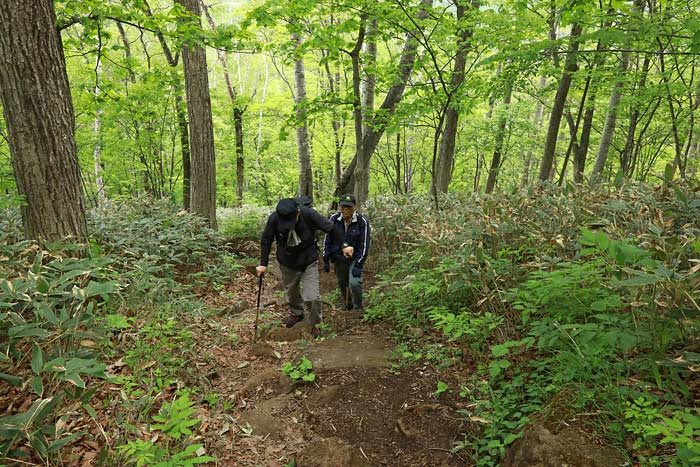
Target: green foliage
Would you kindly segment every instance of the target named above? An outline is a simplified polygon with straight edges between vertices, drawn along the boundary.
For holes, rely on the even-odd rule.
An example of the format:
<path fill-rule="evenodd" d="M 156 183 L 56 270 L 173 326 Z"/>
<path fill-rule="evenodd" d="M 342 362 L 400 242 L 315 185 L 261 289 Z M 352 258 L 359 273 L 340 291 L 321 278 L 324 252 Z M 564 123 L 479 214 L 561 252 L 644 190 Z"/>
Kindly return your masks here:
<path fill-rule="evenodd" d="M 505 451 L 535 414 L 554 423 L 576 419 L 576 413 L 597 414 L 587 418 L 590 431 L 599 428 L 612 443 L 622 446 L 627 438 L 635 440 L 630 456 L 657 466 L 670 458 L 654 451 L 672 451 L 674 466 L 693 458 L 695 412 L 686 407 L 693 395 L 686 382 L 697 370 L 697 341 L 700 289 L 700 273 L 696 259 L 700 217 L 687 217 L 685 211 L 697 197 L 694 191 L 678 187 L 680 191 L 623 186 L 615 193 L 574 189 L 568 193 L 512 193 L 496 198 L 451 196 L 439 199 L 445 213 L 437 214 L 427 199 L 381 199 L 370 213 L 389 270 L 382 271 L 366 315 L 371 319 L 386 319 L 399 325 L 397 352 L 405 364 L 422 360 L 440 334 L 446 344 L 460 343 L 477 366 L 476 374 L 460 386 L 460 394 L 470 400 L 464 417 L 481 427 L 481 436 L 470 436 L 454 447 L 470 454 L 477 465 L 497 465 Z M 415 339 L 414 326 L 430 330 L 420 339 Z"/>
<path fill-rule="evenodd" d="M 151 441 L 139 440 L 130 441 L 125 445 L 117 446 L 117 450 L 127 457 L 129 463 L 139 466 L 178 467 L 186 467 L 216 461 L 213 457 L 204 455 L 203 444 L 190 444 L 185 442 L 193 434 L 190 428 L 200 423 L 200 420 L 191 417 L 196 412 L 191 401 L 187 395 L 183 395 L 171 402 L 163 404 L 158 414 L 152 418 L 156 423 L 151 426 L 151 430 L 160 431 L 164 434 L 164 447 Z M 184 436 L 183 443 L 172 443 L 178 441 Z"/>
<path fill-rule="evenodd" d="M 304 382 L 313 382 L 317 376 L 313 372 L 313 364 L 309 359 L 304 356 L 302 356 L 298 363 L 294 364 L 291 362 L 286 362 L 282 365 L 281 369 L 283 373 L 295 382 L 303 381 Z"/>
<path fill-rule="evenodd" d="M 269 214 L 269 209 L 249 206 L 239 208 L 221 210 L 218 214 L 219 219 L 221 219 L 219 229 L 220 233 L 226 237 L 238 239 L 250 239 L 259 240 L 260 235 Z"/>

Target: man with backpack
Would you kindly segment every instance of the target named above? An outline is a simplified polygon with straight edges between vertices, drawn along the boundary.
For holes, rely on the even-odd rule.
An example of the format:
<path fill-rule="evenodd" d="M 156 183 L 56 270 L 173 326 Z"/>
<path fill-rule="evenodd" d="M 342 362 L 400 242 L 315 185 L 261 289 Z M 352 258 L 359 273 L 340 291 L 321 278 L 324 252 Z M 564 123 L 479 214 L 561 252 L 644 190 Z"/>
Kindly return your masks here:
<path fill-rule="evenodd" d="M 355 195 L 345 194 L 340 197 L 340 211 L 332 215 L 329 220 L 334 226 L 334 235 L 327 234 L 324 241 L 323 259 L 325 272 L 330 272 L 330 262 L 334 263 L 335 272 L 341 296 L 347 310 L 355 310 L 361 313 L 363 309 L 362 288 L 362 278 L 363 270 L 370 244 L 370 225 L 367 219 L 355 211 L 356 201 Z"/>
<path fill-rule="evenodd" d="M 309 323 L 314 326 L 320 323 L 322 319 L 318 271 L 318 253 L 315 231 L 320 230 L 341 241 L 340 234 L 336 232 L 332 223 L 310 207 L 300 204 L 294 198 L 287 198 L 279 201 L 274 212 L 270 215 L 261 236 L 261 256 L 260 265 L 255 268 L 259 277 L 266 272 L 273 240 L 277 244 L 276 257 L 280 267 L 286 298 L 291 312 L 285 321 L 286 327 L 291 327 L 305 318 L 305 312 L 309 313 Z M 352 254 L 352 248 L 348 247 L 342 250 L 344 254 Z"/>

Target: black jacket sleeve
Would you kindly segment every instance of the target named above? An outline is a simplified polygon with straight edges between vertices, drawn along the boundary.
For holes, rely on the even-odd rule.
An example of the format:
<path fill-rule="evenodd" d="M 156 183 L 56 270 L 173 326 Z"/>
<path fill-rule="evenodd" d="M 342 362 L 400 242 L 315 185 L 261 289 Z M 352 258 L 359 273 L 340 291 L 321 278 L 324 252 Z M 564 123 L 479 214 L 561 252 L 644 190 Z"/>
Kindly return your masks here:
<path fill-rule="evenodd" d="M 302 214 L 312 221 L 311 222 L 316 230 L 320 230 L 331 236 L 335 242 L 342 243 L 342 238 L 340 234 L 334 227 L 333 223 L 329 220 L 324 217 L 316 211 L 310 208 L 306 208 L 302 207 Z"/>
<path fill-rule="evenodd" d="M 362 235 L 361 236 L 360 243 L 354 252 L 353 257 L 355 260 L 356 267 L 362 268 L 367 258 L 367 254 L 369 250 L 370 244 L 370 225 L 368 220 L 364 216 L 360 216 L 363 222 L 360 224 L 364 227 L 361 230 Z"/>
<path fill-rule="evenodd" d="M 264 266 L 268 266 L 272 243 L 275 239 L 275 235 L 276 217 L 274 213 L 268 217 L 268 219 L 265 227 L 262 233 L 261 238 L 261 252 L 260 265 Z"/>

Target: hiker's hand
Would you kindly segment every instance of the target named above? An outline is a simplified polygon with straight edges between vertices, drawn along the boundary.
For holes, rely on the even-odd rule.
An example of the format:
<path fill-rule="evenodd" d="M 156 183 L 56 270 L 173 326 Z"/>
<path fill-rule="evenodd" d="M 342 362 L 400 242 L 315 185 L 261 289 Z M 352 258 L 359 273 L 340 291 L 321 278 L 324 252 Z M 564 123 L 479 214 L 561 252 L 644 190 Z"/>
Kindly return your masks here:
<path fill-rule="evenodd" d="M 354 252 L 354 248 L 352 246 L 348 246 L 342 249 L 343 254 L 346 258 L 350 258 L 352 257 Z"/>
<path fill-rule="evenodd" d="M 267 269 L 267 267 L 262 265 L 260 265 L 256 267 L 257 276 L 259 277 L 265 273 Z"/>

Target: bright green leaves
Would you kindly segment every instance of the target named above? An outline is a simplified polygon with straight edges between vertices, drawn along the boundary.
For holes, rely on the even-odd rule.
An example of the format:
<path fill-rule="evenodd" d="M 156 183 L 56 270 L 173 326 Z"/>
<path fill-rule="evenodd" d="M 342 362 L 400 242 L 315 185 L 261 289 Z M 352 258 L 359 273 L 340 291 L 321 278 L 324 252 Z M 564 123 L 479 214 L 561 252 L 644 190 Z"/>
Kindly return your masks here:
<path fill-rule="evenodd" d="M 183 395 L 169 404 L 165 403 L 161 408 L 158 415 L 154 416 L 152 420 L 159 422 L 152 425 L 153 429 L 162 431 L 174 439 L 179 439 L 183 436 L 193 435 L 190 428 L 200 423 L 200 420 L 190 417 L 197 412 L 192 406 L 192 402 L 187 395 Z"/>
<path fill-rule="evenodd" d="M 299 362 L 295 364 L 291 362 L 286 362 L 282 365 L 281 369 L 283 373 L 295 382 L 301 381 L 306 382 L 313 382 L 316 376 L 313 372 L 313 363 L 306 357 L 303 355 Z"/>
<path fill-rule="evenodd" d="M 194 465 L 216 461 L 213 457 L 205 455 L 206 451 L 202 444 L 194 444 L 186 442 L 193 435 L 192 428 L 202 421 L 192 416 L 197 412 L 186 393 L 170 403 L 164 403 L 157 416 L 153 416 L 153 420 L 159 423 L 151 424 L 151 430 L 163 431 L 165 438 L 164 447 L 152 441 L 146 441 L 138 439 L 117 447 L 118 451 L 122 452 L 138 466 L 169 467 L 190 467 Z M 180 441 L 184 436 L 183 443 L 172 443 L 173 440 Z"/>

